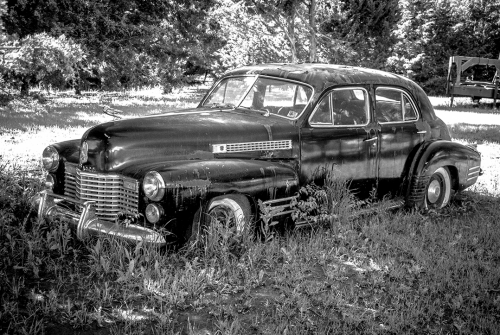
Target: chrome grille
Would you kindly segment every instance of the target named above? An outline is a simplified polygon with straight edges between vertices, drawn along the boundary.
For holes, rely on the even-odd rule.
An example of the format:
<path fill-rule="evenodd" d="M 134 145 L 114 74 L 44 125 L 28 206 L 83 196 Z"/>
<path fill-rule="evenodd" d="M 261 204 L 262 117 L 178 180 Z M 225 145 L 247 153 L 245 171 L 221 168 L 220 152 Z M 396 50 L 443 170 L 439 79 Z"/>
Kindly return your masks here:
<path fill-rule="evenodd" d="M 64 195 L 81 202 L 77 209 L 81 211 L 84 201 L 95 201 L 96 209 L 96 215 L 101 218 L 107 220 L 114 220 L 118 213 L 138 213 L 139 184 L 137 180 L 116 174 L 108 174 L 79 170 L 75 164 L 66 163 L 65 168 L 65 186 Z"/>
<path fill-rule="evenodd" d="M 239 143 L 223 144 L 213 144 L 213 153 L 227 153 L 238 152 L 259 151 L 278 150 L 282 150 L 291 149 L 292 145 L 291 140 L 283 140 L 279 141 L 274 141 L 252 142 Z"/>

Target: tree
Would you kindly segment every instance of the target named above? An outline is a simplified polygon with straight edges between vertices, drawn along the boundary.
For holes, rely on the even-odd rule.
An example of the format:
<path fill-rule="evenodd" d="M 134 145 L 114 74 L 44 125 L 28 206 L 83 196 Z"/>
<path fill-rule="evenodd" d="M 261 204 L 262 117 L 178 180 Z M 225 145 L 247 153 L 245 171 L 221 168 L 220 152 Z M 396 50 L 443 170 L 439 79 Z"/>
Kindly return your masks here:
<path fill-rule="evenodd" d="M 225 0 L 219 0 L 217 5 L 210 14 L 211 18 L 220 24 L 220 29 L 226 33 L 223 35 L 224 43 L 222 47 L 215 52 L 218 57 L 218 72 L 222 72 L 230 68 L 247 64 L 253 64 L 269 62 L 285 62 L 290 61 L 290 48 L 288 40 L 274 21 L 267 21 L 257 13 L 252 4 L 241 1 Z"/>
<path fill-rule="evenodd" d="M 310 39 L 309 56 L 309 61 L 312 63 L 317 61 L 317 44 L 316 29 L 317 31 L 316 22 L 316 0 L 310 0 L 310 2 L 308 6 L 309 12 L 308 10 L 309 22 L 309 32 L 310 36 L 309 41 Z"/>
<path fill-rule="evenodd" d="M 463 1 L 453 0 L 426 0 L 410 1 L 401 1 L 402 16 L 396 31 L 398 41 L 393 50 L 392 54 L 386 62 L 390 70 L 397 73 L 401 73 L 415 80 L 430 94 L 444 94 L 449 56 L 455 55 L 474 56 L 489 58 L 497 58 L 500 50 L 500 4 L 493 0 L 484 0 L 480 1 L 472 0 Z"/>
<path fill-rule="evenodd" d="M 239 1 L 235 0 L 219 0 L 219 5 L 217 11 L 217 17 L 226 33 L 226 46 L 221 50 L 221 54 L 231 54 L 227 58 L 233 60 L 238 60 L 239 64 L 263 62 L 267 60 L 273 62 L 282 62 L 327 61 L 333 42 L 331 37 L 319 30 L 320 26 L 329 18 L 332 12 L 331 7 L 331 2 L 324 0 L 310 0 L 306 1 L 288 0 L 276 0 L 272 1 L 256 0 Z"/>
<path fill-rule="evenodd" d="M 208 66 L 214 62 L 213 55 L 215 50 L 220 47 L 218 24 L 208 20 L 207 14 L 214 2 L 213 0 L 167 0 L 159 1 L 137 0 L 109 0 L 97 1 L 75 0 L 71 1 L 59 0 L 42 0 L 34 1 L 8 0 L 9 11 L 5 19 L 7 32 L 22 37 L 38 33 L 45 32 L 55 37 L 64 35 L 73 39 L 84 47 L 89 56 L 82 69 L 89 68 L 94 75 L 100 77 L 104 86 L 108 88 L 130 86 L 164 84 L 167 90 L 178 82 L 182 81 L 183 68 L 187 62 Z"/>
<path fill-rule="evenodd" d="M 0 0 L 0 41 L 1 39 L 1 38 L 4 34 L 4 28 L 3 17 L 7 12 L 7 5 L 5 1 L 6 0 Z"/>
<path fill-rule="evenodd" d="M 334 53 L 330 59 L 331 61 L 377 68 L 384 68 L 386 59 L 390 53 L 392 48 L 396 41 L 396 36 L 392 33 L 401 16 L 397 0 L 340 0 L 338 6 L 331 6 L 332 14 L 321 26 L 323 33 L 328 34 L 342 52 L 339 56 Z"/>
<path fill-rule="evenodd" d="M 21 94 L 27 94 L 31 86 L 42 82 L 47 85 L 52 85 L 60 87 L 68 83 L 74 83 L 79 63 L 85 59 L 85 54 L 80 46 L 63 35 L 58 38 L 54 38 L 45 33 L 27 36 L 14 44 L 19 48 L 5 55 L 5 68 L 6 76 L 11 79 L 11 83 L 15 85 L 19 85 L 21 89 Z"/>
<path fill-rule="evenodd" d="M 303 23 L 300 18 L 304 16 L 305 9 L 301 0 L 275 0 L 271 1 L 265 0 L 251 0 L 249 4 L 261 20 L 261 24 L 268 25 L 268 22 L 272 22 L 274 26 L 268 26 L 269 30 L 274 29 L 285 36 L 288 42 L 290 53 L 290 57 L 289 61 L 293 63 L 298 63 L 300 56 L 299 57 L 298 28 Z"/>

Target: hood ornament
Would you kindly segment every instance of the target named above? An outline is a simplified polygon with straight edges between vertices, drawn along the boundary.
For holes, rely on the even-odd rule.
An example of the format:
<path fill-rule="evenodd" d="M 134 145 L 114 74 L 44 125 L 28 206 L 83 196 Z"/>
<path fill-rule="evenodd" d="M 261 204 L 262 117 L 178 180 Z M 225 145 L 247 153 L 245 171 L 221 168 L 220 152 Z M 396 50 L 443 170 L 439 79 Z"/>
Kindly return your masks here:
<path fill-rule="evenodd" d="M 88 145 L 87 141 L 84 141 L 81 146 L 80 150 L 79 163 L 80 167 L 82 167 L 82 165 L 88 161 Z"/>

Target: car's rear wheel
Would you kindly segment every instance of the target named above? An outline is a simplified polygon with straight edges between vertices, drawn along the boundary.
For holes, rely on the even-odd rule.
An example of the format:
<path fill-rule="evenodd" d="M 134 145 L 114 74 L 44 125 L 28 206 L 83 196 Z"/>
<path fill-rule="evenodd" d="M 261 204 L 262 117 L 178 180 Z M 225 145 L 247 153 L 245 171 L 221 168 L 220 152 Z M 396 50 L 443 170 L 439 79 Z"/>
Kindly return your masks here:
<path fill-rule="evenodd" d="M 451 196 L 451 179 L 449 170 L 445 167 L 440 167 L 434 171 L 426 187 L 425 194 L 425 208 L 430 209 L 440 209 L 444 207 L 449 203 Z"/>

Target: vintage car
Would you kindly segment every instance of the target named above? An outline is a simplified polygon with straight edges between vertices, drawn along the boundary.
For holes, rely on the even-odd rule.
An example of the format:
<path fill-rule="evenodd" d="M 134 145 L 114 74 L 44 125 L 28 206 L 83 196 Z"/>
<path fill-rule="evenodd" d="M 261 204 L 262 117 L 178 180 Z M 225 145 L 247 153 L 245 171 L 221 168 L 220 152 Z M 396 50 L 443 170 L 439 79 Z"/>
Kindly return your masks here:
<path fill-rule="evenodd" d="M 421 88 L 410 80 L 399 75 L 370 69 L 326 64 L 266 64 L 238 68 L 223 75 L 207 93 L 196 108 L 131 119 L 124 119 L 97 125 L 86 131 L 82 138 L 50 145 L 43 152 L 43 166 L 47 170 L 46 189 L 35 198 L 39 217 L 67 219 L 74 228 L 79 238 L 92 234 L 107 234 L 132 242 L 142 241 L 159 245 L 189 240 L 208 222 L 208 214 L 231 218 L 237 231 L 244 229 L 250 220 L 258 220 L 260 207 L 271 208 L 276 220 L 290 213 L 289 205 L 297 196 L 300 187 L 312 182 L 321 183 L 326 171 L 335 169 L 337 175 L 350 181 L 350 187 L 362 196 L 374 190 L 381 196 L 389 194 L 401 197 L 407 206 L 440 209 L 448 204 L 452 191 L 460 191 L 474 184 L 480 174 L 480 155 L 475 147 L 452 142 L 447 127 L 435 114 L 429 99 Z"/>

